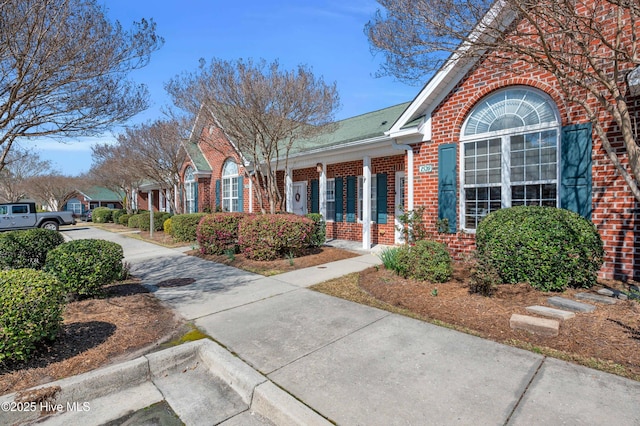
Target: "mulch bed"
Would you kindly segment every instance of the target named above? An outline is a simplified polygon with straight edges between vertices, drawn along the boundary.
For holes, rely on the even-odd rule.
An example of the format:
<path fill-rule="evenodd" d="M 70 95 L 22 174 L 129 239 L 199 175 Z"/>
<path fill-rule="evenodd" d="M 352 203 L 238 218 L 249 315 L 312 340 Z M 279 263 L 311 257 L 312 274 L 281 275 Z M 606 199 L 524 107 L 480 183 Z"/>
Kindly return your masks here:
<path fill-rule="evenodd" d="M 383 268 L 370 268 L 359 275 L 359 287 L 380 301 L 411 311 L 425 319 L 437 320 L 469 330 L 482 337 L 523 347 L 543 347 L 567 353 L 569 359 L 576 356 L 584 359 L 595 358 L 607 364 L 614 363 L 624 366 L 628 371 L 626 375 L 640 380 L 640 302 L 619 300 L 615 305 L 598 304 L 594 313 L 577 313 L 575 317 L 562 323 L 558 337 L 545 337 L 510 328 L 509 321 L 512 314 L 533 315 L 524 310 L 528 306 L 535 305 L 550 306 L 546 303 L 547 297 L 558 296 L 573 299 L 574 293 L 598 290 L 569 289 L 563 293 L 548 293 L 535 290 L 526 284 L 510 285 L 500 285 L 492 298 L 468 293 L 469 268 L 460 263 L 455 267 L 453 279 L 448 283 L 434 284 L 404 279 Z M 613 365 L 611 371 L 616 372 Z"/>

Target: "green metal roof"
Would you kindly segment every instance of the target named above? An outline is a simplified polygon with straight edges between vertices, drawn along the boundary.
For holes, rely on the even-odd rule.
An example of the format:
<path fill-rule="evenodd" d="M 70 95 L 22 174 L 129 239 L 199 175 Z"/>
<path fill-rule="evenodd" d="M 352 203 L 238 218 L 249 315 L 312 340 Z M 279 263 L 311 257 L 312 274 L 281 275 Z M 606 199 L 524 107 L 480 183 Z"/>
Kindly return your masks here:
<path fill-rule="evenodd" d="M 327 132 L 312 138 L 295 141 L 290 151 L 290 154 L 301 154 L 308 151 L 325 148 L 333 148 L 351 142 L 369 139 L 382 136 L 388 131 L 395 122 L 410 104 L 410 102 L 406 102 L 401 104 L 342 120 L 329 127 Z"/>
<path fill-rule="evenodd" d="M 117 193 L 107 188 L 99 186 L 93 186 L 81 192 L 92 201 L 122 201 L 124 194 Z"/>
<path fill-rule="evenodd" d="M 198 172 L 211 172 L 211 168 L 209 164 L 206 160 L 204 156 L 197 143 L 194 143 L 190 141 L 186 141 L 184 144 L 185 149 L 189 157 L 192 161 L 193 165 Z"/>

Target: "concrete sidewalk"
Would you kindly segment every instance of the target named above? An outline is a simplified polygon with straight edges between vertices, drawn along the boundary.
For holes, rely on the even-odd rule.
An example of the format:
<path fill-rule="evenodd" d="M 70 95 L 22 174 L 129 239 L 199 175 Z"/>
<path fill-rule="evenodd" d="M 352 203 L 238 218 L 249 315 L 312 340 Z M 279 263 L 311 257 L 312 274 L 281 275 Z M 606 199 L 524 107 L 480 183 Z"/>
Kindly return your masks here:
<path fill-rule="evenodd" d="M 378 262 L 376 256 L 368 255 L 267 278 L 184 255 L 178 251 L 94 229 L 68 232 L 71 238 L 105 238 L 122 244 L 133 271 L 160 298 L 269 380 L 330 421 L 343 425 L 456 424 L 467 425 L 598 424 L 640 425 L 640 383 L 500 344 L 423 322 L 307 290 L 309 285 L 366 268 Z M 189 285 L 168 288 L 162 284 L 176 279 Z"/>

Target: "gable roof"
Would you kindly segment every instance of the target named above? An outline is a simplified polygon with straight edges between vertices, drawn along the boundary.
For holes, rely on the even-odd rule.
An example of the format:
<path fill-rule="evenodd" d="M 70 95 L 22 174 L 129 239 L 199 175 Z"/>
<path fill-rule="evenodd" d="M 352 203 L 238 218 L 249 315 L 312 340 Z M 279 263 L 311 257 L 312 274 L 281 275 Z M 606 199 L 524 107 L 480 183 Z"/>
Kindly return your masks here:
<path fill-rule="evenodd" d="M 290 151 L 290 155 L 303 154 L 312 151 L 336 148 L 352 142 L 361 141 L 365 141 L 378 138 L 384 138 L 386 133 L 410 104 L 410 102 L 406 102 L 401 104 L 341 120 L 328 127 L 328 131 L 312 138 L 296 140 L 293 145 Z"/>
<path fill-rule="evenodd" d="M 117 192 L 115 192 L 107 188 L 99 186 L 93 186 L 81 191 L 77 191 L 84 195 L 88 200 L 95 201 L 122 201 L 124 194 Z"/>
<path fill-rule="evenodd" d="M 388 133 L 392 137 L 399 137 L 411 132 L 406 131 L 410 123 L 418 124 L 423 121 L 427 125 L 419 130 L 424 133 L 424 140 L 431 139 L 430 116 L 435 108 L 467 73 L 480 60 L 480 55 L 471 56 L 465 56 L 465 52 L 469 49 L 469 41 L 463 41 L 456 51 L 452 53 L 439 70 L 433 75 L 420 92 L 394 124 Z M 467 39 L 475 40 L 492 37 L 488 34 L 490 27 L 507 28 L 515 19 L 515 14 L 506 7 L 506 2 L 497 0 L 489 9 L 485 15 L 470 33 Z"/>

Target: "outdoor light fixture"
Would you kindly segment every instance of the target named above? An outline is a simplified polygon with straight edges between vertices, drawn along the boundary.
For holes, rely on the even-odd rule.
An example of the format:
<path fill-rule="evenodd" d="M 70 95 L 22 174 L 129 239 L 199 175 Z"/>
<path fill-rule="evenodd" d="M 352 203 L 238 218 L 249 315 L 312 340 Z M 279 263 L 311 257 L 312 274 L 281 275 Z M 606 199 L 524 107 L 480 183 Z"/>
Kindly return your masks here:
<path fill-rule="evenodd" d="M 323 167 L 322 163 L 317 163 L 316 165 L 317 171 L 318 173 L 322 173 L 323 169 Z"/>
<path fill-rule="evenodd" d="M 636 96 L 640 95 L 640 66 L 638 66 L 627 75 L 627 81 L 629 92 L 631 96 Z"/>

